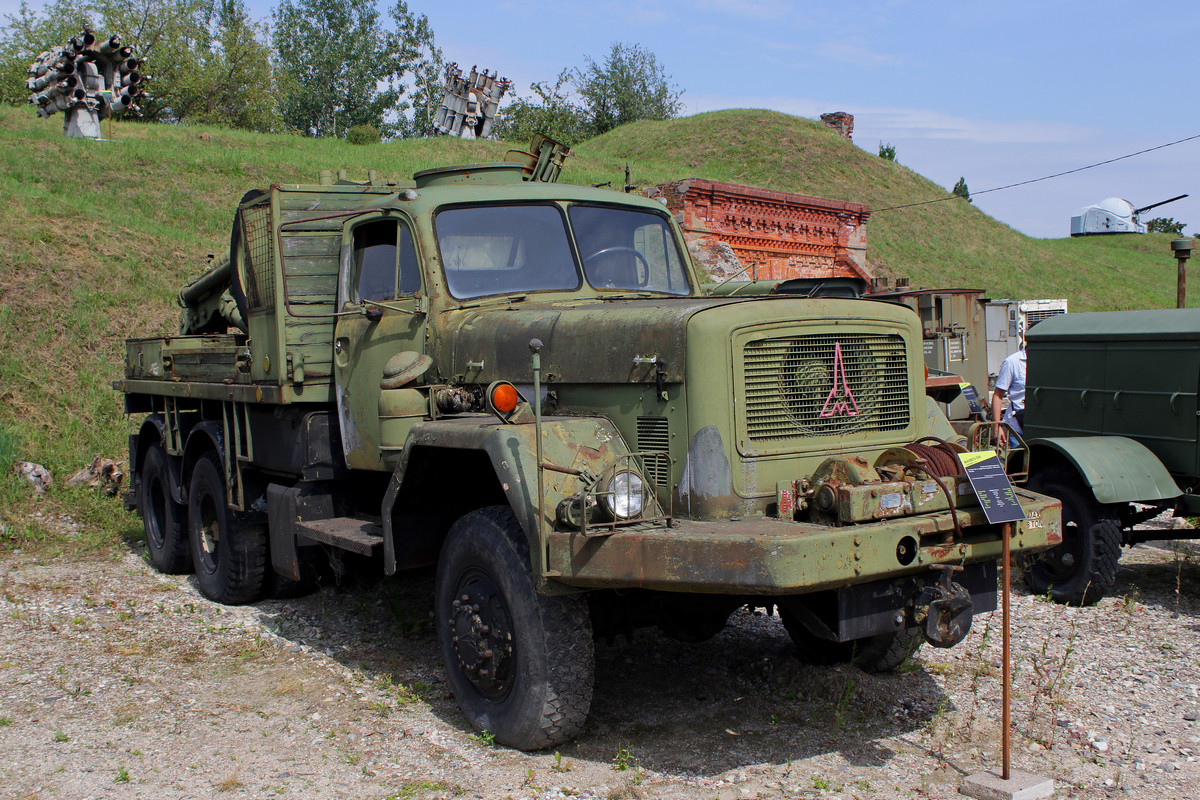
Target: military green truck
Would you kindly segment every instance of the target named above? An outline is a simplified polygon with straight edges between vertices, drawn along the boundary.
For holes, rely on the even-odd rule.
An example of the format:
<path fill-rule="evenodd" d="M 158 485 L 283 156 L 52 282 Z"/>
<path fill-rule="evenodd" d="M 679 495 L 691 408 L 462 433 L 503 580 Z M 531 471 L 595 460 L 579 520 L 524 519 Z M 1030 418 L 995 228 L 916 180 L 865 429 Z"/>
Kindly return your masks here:
<path fill-rule="evenodd" d="M 1029 561 L 1026 578 L 1032 589 L 1064 603 L 1087 604 L 1100 600 L 1115 584 L 1120 548 L 1155 539 L 1194 538 L 1200 534 L 1193 530 L 1133 529 L 1139 523 L 1169 510 L 1180 517 L 1200 515 L 1200 410 L 1196 398 L 1200 387 L 1200 309 L 1084 313 L 1054 316 L 1041 322 L 1028 332 L 1025 437 L 1030 450 L 1030 488 L 1063 501 L 1063 543 Z"/>
<path fill-rule="evenodd" d="M 130 441 L 132 505 L 143 516 L 150 560 L 165 572 L 195 571 L 199 591 L 218 602 L 243 603 L 304 580 L 307 557 L 375 557 L 386 574 L 436 564 L 434 620 L 450 687 L 470 724 L 512 747 L 538 750 L 580 733 L 591 705 L 595 638 L 646 625 L 688 642 L 710 638 L 740 606 L 776 607 L 802 658 L 818 662 L 852 661 L 870 670 L 893 669 L 924 640 L 950 647 L 967 633 L 973 613 L 995 608 L 1001 527 L 989 525 L 961 472 L 952 430 L 925 394 L 920 320 L 909 309 L 882 303 L 789 295 L 781 284 L 745 297 L 704 295 L 675 220 L 657 202 L 615 191 L 557 184 L 544 148 L 518 161 L 429 169 L 400 184 L 323 176 L 318 185 L 279 185 L 247 194 L 236 210 L 228 257 L 181 291 L 184 319 L 178 335 L 128 340 L 124 379 L 115 382 L 137 424 Z M 1060 542 L 1059 504 L 1021 490 L 1027 520 L 1013 527 L 1012 548 L 1030 552 Z"/>

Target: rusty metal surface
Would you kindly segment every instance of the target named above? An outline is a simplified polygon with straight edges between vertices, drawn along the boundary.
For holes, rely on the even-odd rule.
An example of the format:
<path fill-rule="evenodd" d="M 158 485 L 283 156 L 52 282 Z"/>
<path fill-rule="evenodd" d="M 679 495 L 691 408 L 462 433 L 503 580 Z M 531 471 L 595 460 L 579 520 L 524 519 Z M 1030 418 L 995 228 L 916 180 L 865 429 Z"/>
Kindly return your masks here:
<path fill-rule="evenodd" d="M 960 513 L 969 532 L 966 541 L 924 544 L 955 529 L 952 515 L 947 512 L 841 527 L 785 522 L 768 518 L 714 522 L 681 521 L 674 527 L 625 530 L 600 540 L 562 531 L 550 534 L 550 565 L 558 581 L 580 587 L 620 587 L 718 593 L 776 594 L 801 593 L 887 577 L 922 573 L 937 564 L 958 564 L 995 559 L 1001 554 L 1000 526 L 987 526 L 983 512 L 976 507 Z M 1015 551 L 1037 551 L 1061 542 L 1061 505 L 1056 501 L 1021 489 L 1018 496 L 1030 519 L 1016 525 Z M 910 564 L 900 560 L 906 538 L 916 544 Z"/>

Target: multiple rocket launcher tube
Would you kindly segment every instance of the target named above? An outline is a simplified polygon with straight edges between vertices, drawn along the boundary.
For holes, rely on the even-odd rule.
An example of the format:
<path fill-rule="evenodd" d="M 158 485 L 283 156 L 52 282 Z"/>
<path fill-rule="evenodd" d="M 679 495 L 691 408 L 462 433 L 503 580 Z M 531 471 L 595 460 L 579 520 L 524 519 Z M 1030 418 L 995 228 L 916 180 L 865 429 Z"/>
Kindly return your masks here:
<path fill-rule="evenodd" d="M 134 58 L 132 47 L 121 45 L 119 37 L 115 35 L 97 44 L 97 37 L 85 29 L 60 50 L 43 52 L 29 69 L 27 88 L 32 91 L 29 102 L 37 106 L 37 114 L 45 118 L 58 111 L 68 112 L 73 109 L 85 109 L 96 114 L 101 119 L 120 112 L 139 113 L 138 101 L 145 97 L 144 84 L 148 79 L 143 73 L 144 59 Z"/>

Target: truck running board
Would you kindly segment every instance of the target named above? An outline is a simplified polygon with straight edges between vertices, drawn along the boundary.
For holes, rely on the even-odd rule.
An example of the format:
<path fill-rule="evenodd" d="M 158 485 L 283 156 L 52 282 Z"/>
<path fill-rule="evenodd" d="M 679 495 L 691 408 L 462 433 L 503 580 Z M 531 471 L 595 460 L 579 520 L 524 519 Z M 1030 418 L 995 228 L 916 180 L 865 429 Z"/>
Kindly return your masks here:
<path fill-rule="evenodd" d="M 300 521 L 296 522 L 296 532 L 303 537 L 359 554 L 369 556 L 373 555 L 383 542 L 382 527 L 379 522 L 348 517 L 337 517 L 322 520 Z"/>

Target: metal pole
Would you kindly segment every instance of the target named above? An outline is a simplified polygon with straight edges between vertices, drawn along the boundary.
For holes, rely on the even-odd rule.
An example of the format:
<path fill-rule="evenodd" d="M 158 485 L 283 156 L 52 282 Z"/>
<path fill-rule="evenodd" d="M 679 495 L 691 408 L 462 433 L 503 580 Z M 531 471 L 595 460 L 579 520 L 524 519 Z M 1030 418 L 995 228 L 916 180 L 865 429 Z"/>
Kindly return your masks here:
<path fill-rule="evenodd" d="M 1006 523 L 1003 530 L 1002 559 L 1002 735 L 1002 771 L 1001 778 L 1006 781 L 1010 779 L 1010 686 L 1011 682 L 1010 661 L 1010 609 L 1011 565 L 1010 538 L 1012 534 L 1012 523 Z"/>
<path fill-rule="evenodd" d="M 1185 307 L 1186 283 L 1186 258 L 1178 258 L 1178 265 L 1177 294 L 1177 308 L 1181 309 Z"/>
<path fill-rule="evenodd" d="M 549 566 L 546 539 L 544 528 L 544 474 L 543 467 L 542 416 L 540 362 L 540 353 L 544 346 L 540 339 L 535 338 L 530 340 L 529 345 L 534 386 L 535 437 L 536 441 L 535 449 L 537 468 L 537 485 L 538 499 L 536 515 L 538 544 L 541 552 L 540 556 L 542 573 L 548 571 Z"/>

